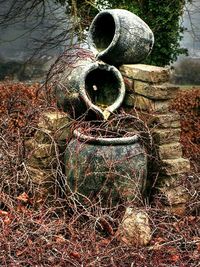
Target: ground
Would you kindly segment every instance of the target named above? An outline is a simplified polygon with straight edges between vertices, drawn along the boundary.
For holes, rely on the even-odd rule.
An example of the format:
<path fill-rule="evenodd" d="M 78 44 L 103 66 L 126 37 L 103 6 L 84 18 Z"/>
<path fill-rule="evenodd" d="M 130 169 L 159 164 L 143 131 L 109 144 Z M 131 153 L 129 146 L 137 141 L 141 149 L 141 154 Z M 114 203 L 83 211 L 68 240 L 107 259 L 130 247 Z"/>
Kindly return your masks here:
<path fill-rule="evenodd" d="M 151 196 L 152 201 L 146 200 L 142 202 L 140 208 L 148 212 L 152 234 L 151 242 L 145 247 L 131 246 L 121 241 L 117 230 L 124 213 L 127 203 L 121 203 L 111 209 L 102 208 L 98 203 L 85 207 L 77 202 L 76 198 L 67 199 L 59 191 L 49 199 L 36 198 L 34 194 L 34 188 L 27 174 L 26 165 L 26 159 L 27 155 L 24 143 L 34 133 L 39 113 L 45 110 L 55 110 L 55 101 L 49 98 L 48 88 L 41 88 L 39 84 L 30 85 L 5 81 L 0 84 L 1 93 L 0 100 L 0 126 L 1 130 L 0 135 L 1 144 L 0 151 L 0 168 L 1 172 L 0 183 L 0 266 L 4 267 L 27 266 L 115 266 L 119 267 L 132 266 L 145 267 L 157 266 L 162 267 L 166 266 L 193 267 L 200 266 L 200 198 L 199 193 L 200 173 L 200 121 L 199 117 L 200 109 L 200 90 L 194 89 L 180 93 L 172 106 L 181 114 L 182 132 L 181 139 L 186 157 L 190 158 L 192 165 L 191 173 L 186 177 L 188 189 L 196 190 L 195 195 L 187 205 L 187 211 L 185 215 L 181 216 L 174 215 L 164 210 L 159 198 Z"/>

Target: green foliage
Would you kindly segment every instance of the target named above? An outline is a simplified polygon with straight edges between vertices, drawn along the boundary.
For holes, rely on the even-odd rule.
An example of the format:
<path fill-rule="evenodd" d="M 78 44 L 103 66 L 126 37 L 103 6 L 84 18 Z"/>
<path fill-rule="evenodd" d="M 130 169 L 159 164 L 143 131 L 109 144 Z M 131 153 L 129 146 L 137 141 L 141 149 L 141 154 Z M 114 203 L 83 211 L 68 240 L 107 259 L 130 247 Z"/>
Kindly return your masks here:
<path fill-rule="evenodd" d="M 98 12 L 100 10 L 104 8 L 121 8 L 126 9 L 134 13 L 143 19 L 147 23 L 154 33 L 155 39 L 155 44 L 152 52 L 148 58 L 145 63 L 154 65 L 163 66 L 167 65 L 176 60 L 178 55 L 183 54 L 187 54 L 187 49 L 181 48 L 180 46 L 180 42 L 184 28 L 180 24 L 180 17 L 183 12 L 183 8 L 187 0 L 167 0 L 163 1 L 159 0 L 107 0 L 90 0 L 92 1 L 84 0 L 66 0 L 68 3 L 68 12 L 70 11 L 72 15 L 76 16 L 81 18 L 79 30 L 87 28 L 93 18 Z M 63 3 L 64 0 L 57 0 Z"/>
<path fill-rule="evenodd" d="M 180 17 L 182 14 L 185 0 L 167 0 L 163 1 L 157 0 L 113 0 L 111 6 L 113 8 L 123 8 L 128 10 L 134 13 L 143 19 L 147 23 L 154 33 L 155 41 L 154 47 L 152 52 L 148 58 L 145 63 L 154 65 L 163 66 L 167 65 L 176 60 L 178 55 L 187 53 L 187 49 L 181 48 L 180 46 L 180 42 L 184 28 L 180 24 Z"/>

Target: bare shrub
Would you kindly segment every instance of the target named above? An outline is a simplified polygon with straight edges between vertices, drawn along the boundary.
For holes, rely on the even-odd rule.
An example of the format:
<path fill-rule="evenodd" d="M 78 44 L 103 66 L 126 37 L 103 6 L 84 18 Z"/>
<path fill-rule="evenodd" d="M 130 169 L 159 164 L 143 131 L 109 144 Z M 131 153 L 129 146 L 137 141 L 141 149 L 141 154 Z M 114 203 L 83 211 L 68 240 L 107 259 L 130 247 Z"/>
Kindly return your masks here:
<path fill-rule="evenodd" d="M 111 208 L 102 207 L 100 202 L 92 203 L 86 207 L 75 197 L 66 198 L 65 192 L 50 200 L 42 199 L 36 201 L 32 193 L 31 184 L 27 182 L 26 165 L 26 151 L 23 143 L 29 137 L 33 136 L 39 113 L 45 110 L 55 110 L 55 105 L 47 101 L 46 95 L 39 89 L 39 85 L 35 86 L 22 84 L 13 84 L 4 82 L 1 86 L 1 99 L 0 132 L 1 143 L 0 166 L 1 170 L 0 185 L 0 263 L 1 267 L 12 266 L 102 266 L 134 266 L 138 267 L 153 266 L 190 266 L 195 267 L 199 265 L 200 245 L 199 232 L 200 224 L 199 217 L 192 214 L 181 217 L 170 214 L 166 211 L 161 210 L 159 200 L 148 206 L 144 200 L 140 206 L 148 213 L 152 231 L 152 239 L 148 247 L 135 247 L 122 243 L 119 239 L 117 230 L 123 216 L 126 207 L 128 203 L 124 202 Z M 66 178 L 62 170 L 62 166 L 58 166 L 57 171 L 61 174 L 62 180 Z M 193 209 L 199 200 L 196 196 L 190 207 Z M 191 177 L 191 187 L 194 181 Z M 82 122 L 78 122 L 79 127 Z M 145 134 L 149 132 L 145 129 Z"/>

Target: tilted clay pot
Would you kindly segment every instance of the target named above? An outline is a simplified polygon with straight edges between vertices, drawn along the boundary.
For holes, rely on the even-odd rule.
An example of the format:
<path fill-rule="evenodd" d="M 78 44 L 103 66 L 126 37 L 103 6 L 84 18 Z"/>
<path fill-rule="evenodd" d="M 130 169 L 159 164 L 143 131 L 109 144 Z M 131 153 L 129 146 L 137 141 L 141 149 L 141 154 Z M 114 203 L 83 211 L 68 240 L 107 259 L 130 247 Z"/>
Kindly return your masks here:
<path fill-rule="evenodd" d="M 152 49 L 154 42 L 154 37 L 153 33 L 147 24 L 140 18 L 136 15 L 127 10 L 119 9 L 109 9 L 100 12 L 96 16 L 92 22 L 89 30 L 88 41 L 91 49 L 98 59 L 100 59 L 107 63 L 115 65 L 139 63 L 146 58 Z"/>
<path fill-rule="evenodd" d="M 72 109 L 74 113 L 74 117 L 76 118 L 89 111 L 97 114 L 99 119 L 107 119 L 111 113 L 115 111 L 122 104 L 125 94 L 125 87 L 123 79 L 121 74 L 117 68 L 109 65 L 102 62 L 89 60 L 80 60 L 70 69 L 72 70 L 67 69 L 61 74 L 58 82 L 55 89 L 57 101 L 59 106 L 63 108 L 64 111 L 69 111 L 69 109 Z"/>

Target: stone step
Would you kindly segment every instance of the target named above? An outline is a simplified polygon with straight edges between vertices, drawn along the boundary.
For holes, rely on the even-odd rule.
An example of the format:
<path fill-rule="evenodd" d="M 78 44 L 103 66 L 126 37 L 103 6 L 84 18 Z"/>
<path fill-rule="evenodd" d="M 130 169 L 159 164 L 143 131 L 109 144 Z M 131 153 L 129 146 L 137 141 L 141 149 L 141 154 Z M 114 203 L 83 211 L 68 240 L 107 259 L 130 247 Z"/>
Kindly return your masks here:
<path fill-rule="evenodd" d="M 148 123 L 149 127 L 154 127 L 158 129 L 159 128 L 179 128 L 181 127 L 180 120 L 180 115 L 177 113 L 167 113 L 169 114 L 161 115 L 152 115 Z"/>
<path fill-rule="evenodd" d="M 51 169 L 52 166 L 55 166 L 57 160 L 56 157 L 56 148 L 54 143 L 50 144 L 40 144 L 35 141 L 36 140 L 30 139 L 25 143 L 28 153 L 29 151 L 28 155 L 27 164 L 34 168 Z"/>
<path fill-rule="evenodd" d="M 165 113 L 169 112 L 170 104 L 171 103 L 170 100 L 155 100 L 149 99 L 143 96 L 136 94 L 126 94 L 124 102 L 125 105 L 129 107 L 133 107 L 139 110 L 146 111 L 153 113 Z"/>
<path fill-rule="evenodd" d="M 45 129 L 51 131 L 56 131 L 60 129 L 63 129 L 64 127 L 68 127 L 70 122 L 70 119 L 68 114 L 63 112 L 57 111 L 52 111 L 48 112 L 44 112 L 41 114 L 40 115 L 38 126 L 38 128 Z"/>

